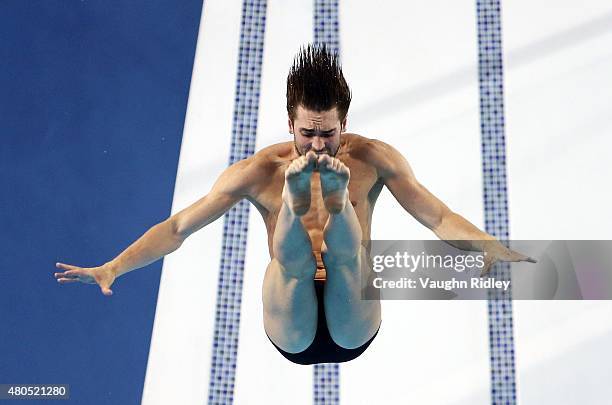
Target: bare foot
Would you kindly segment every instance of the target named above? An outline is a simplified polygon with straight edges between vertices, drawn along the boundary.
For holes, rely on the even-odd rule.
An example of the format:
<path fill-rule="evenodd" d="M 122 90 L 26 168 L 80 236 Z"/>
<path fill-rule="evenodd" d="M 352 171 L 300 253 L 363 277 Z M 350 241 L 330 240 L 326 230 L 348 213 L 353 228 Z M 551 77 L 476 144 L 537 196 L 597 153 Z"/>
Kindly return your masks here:
<path fill-rule="evenodd" d="M 326 209 L 332 214 L 337 214 L 343 210 L 348 199 L 348 191 L 347 187 L 350 177 L 350 169 L 339 160 L 328 155 L 320 155 L 318 161 L 318 167 L 320 175 L 322 194 Z"/>
<path fill-rule="evenodd" d="M 294 213 L 299 216 L 303 215 L 310 209 L 311 193 L 311 176 L 317 161 L 317 154 L 311 151 L 304 155 L 294 160 L 285 171 L 285 182 L 282 194 L 283 200 L 292 211 Z"/>

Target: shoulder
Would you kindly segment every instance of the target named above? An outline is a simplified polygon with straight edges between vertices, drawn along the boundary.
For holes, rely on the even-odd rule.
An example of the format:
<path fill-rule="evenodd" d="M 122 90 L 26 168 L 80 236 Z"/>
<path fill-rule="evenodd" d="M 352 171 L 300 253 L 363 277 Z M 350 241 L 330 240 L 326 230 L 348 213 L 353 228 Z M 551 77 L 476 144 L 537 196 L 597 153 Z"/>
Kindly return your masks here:
<path fill-rule="evenodd" d="M 259 170 L 264 169 L 269 166 L 272 166 L 279 161 L 286 155 L 288 156 L 291 150 L 290 142 L 284 142 L 267 146 L 248 157 L 234 163 L 232 166 L 236 166 L 242 169 L 254 170 L 253 169 Z"/>
<path fill-rule="evenodd" d="M 348 153 L 355 158 L 380 158 L 391 153 L 397 153 L 397 151 L 390 145 L 380 140 L 373 138 L 369 138 L 353 133 L 344 133 L 342 143 Z"/>
<path fill-rule="evenodd" d="M 267 146 L 257 152 L 248 159 L 252 168 L 262 171 L 274 171 L 288 161 L 291 161 L 291 157 L 293 149 L 293 142 L 281 142 L 283 143 L 278 143 Z"/>
<path fill-rule="evenodd" d="M 226 171 L 222 174 L 221 178 L 231 184 L 234 189 L 241 194 L 246 195 L 251 195 L 257 192 L 262 186 L 267 185 L 290 154 L 291 149 L 290 142 L 269 145 L 249 157 L 236 162 L 229 166 Z"/>
<path fill-rule="evenodd" d="M 386 177 L 395 171 L 394 169 L 405 160 L 398 150 L 386 142 L 373 138 L 369 138 L 359 135 L 351 133 L 345 134 L 347 150 L 351 157 L 361 160 L 375 167 L 378 172 L 380 177 Z"/>

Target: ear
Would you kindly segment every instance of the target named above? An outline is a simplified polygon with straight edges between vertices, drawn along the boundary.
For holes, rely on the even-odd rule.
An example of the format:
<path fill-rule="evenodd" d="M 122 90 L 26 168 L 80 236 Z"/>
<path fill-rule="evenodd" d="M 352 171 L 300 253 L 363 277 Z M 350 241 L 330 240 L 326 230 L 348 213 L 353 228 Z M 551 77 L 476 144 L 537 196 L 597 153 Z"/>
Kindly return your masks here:
<path fill-rule="evenodd" d="M 347 127 L 347 117 L 345 117 L 343 121 L 341 123 L 341 132 L 345 132 Z"/>
<path fill-rule="evenodd" d="M 294 130 L 293 132 L 293 123 L 290 117 L 288 119 L 288 125 L 289 133 L 292 134 L 293 134 Z"/>

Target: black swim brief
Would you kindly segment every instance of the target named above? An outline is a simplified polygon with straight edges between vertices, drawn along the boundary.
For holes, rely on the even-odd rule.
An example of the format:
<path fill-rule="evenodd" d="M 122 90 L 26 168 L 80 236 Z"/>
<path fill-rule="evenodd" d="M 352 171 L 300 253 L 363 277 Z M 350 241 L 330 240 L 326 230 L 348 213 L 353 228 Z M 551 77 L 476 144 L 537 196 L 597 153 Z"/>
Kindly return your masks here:
<path fill-rule="evenodd" d="M 314 280 L 316 296 L 318 301 L 318 321 L 316 334 L 314 339 L 310 346 L 302 352 L 296 353 L 289 353 L 276 346 L 268 336 L 271 342 L 282 355 L 289 360 L 297 364 L 305 365 L 321 363 L 337 363 L 346 362 L 355 359 L 365 351 L 377 335 L 378 331 L 364 344 L 354 349 L 347 349 L 340 346 L 334 342 L 330 335 L 327 325 L 324 311 L 323 296 L 325 280 Z"/>

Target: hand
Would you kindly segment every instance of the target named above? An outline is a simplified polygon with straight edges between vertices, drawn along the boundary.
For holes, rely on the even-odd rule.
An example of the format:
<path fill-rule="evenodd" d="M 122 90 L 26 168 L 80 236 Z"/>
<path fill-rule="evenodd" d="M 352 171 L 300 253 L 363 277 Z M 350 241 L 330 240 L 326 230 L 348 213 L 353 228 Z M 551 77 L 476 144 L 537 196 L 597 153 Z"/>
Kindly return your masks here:
<path fill-rule="evenodd" d="M 488 274 L 492 266 L 498 261 L 503 262 L 518 262 L 525 261 L 533 263 L 537 263 L 537 260 L 517 252 L 504 247 L 503 248 L 503 244 L 501 248 L 493 248 L 490 250 L 485 249 L 484 254 L 485 254 L 483 271 L 481 272 L 480 277 L 483 277 Z"/>
<path fill-rule="evenodd" d="M 98 284 L 102 292 L 105 296 L 111 296 L 113 293 L 110 287 L 113 283 L 116 277 L 116 273 L 110 265 L 106 264 L 98 267 L 88 268 L 83 268 L 71 265 L 60 263 L 56 263 L 56 267 L 62 269 L 67 270 L 61 273 L 54 273 L 55 277 L 60 284 L 72 283 L 78 281 L 82 283 L 93 284 Z"/>

